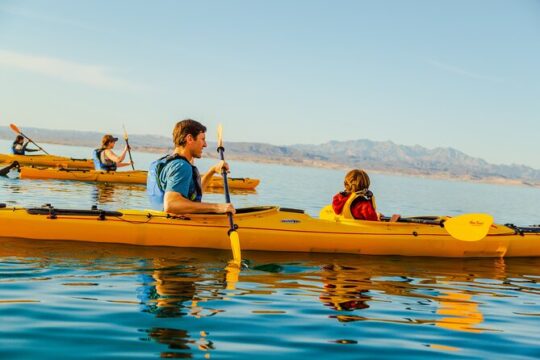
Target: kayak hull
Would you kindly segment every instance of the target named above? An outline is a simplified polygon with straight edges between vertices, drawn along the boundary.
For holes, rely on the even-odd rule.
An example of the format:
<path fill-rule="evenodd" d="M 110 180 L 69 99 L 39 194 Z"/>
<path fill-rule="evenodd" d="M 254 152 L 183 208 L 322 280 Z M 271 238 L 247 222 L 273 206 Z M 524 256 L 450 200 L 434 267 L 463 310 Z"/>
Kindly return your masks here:
<path fill-rule="evenodd" d="M 16 161 L 21 165 L 39 166 L 56 167 L 83 169 L 94 169 L 94 162 L 90 159 L 77 159 L 53 155 L 22 155 L 0 154 L 0 162 L 9 163 Z"/>
<path fill-rule="evenodd" d="M 493 225 L 487 237 L 478 241 L 462 241 L 452 238 L 441 226 L 408 223 L 369 222 L 364 221 L 351 225 L 313 218 L 304 213 L 273 207 L 242 209 L 235 216 L 242 250 L 362 254 L 367 255 L 386 255 L 452 257 L 501 257 L 540 256 L 540 233 L 519 235 L 504 225 Z M 225 215 L 205 214 L 171 217 L 164 213 L 153 211 L 122 210 L 119 216 L 99 216 L 98 212 L 87 214 L 57 214 L 53 211 L 49 214 L 30 214 L 24 209 L 5 209 L 0 209 L 0 225 L 4 230 L 1 237 L 41 240 L 60 240 L 115 243 L 148 246 L 164 246 L 221 249 L 229 251 L 228 219 Z"/>
<path fill-rule="evenodd" d="M 46 180 L 50 179 L 61 180 L 67 180 L 93 182 L 107 182 L 116 183 L 139 184 L 146 184 L 147 172 L 145 171 L 121 171 L 117 172 L 113 171 L 85 170 L 80 169 L 50 168 L 20 167 L 20 179 L 39 179 Z"/>
<path fill-rule="evenodd" d="M 20 169 L 20 177 L 23 179 L 47 179 L 68 180 L 94 182 L 125 183 L 130 184 L 146 184 L 147 178 L 147 171 L 138 170 L 132 171 L 123 171 L 111 172 L 96 170 L 87 170 L 77 169 L 22 167 Z M 260 179 L 242 178 L 228 178 L 229 188 L 234 189 L 254 190 L 259 185 Z M 216 176 L 212 178 L 209 187 L 216 188 L 223 188 L 223 177 Z"/>

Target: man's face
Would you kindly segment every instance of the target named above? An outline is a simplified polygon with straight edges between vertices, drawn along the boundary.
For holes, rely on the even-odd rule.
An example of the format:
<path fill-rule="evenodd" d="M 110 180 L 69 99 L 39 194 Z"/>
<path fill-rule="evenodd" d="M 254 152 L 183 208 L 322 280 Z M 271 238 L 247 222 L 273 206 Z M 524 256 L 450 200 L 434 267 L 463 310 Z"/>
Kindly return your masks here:
<path fill-rule="evenodd" d="M 193 139 L 189 134 L 188 137 L 188 142 L 190 146 L 191 151 L 191 155 L 195 158 L 200 158 L 202 157 L 203 149 L 208 146 L 207 145 L 206 140 L 205 133 L 199 133 L 195 139 Z"/>

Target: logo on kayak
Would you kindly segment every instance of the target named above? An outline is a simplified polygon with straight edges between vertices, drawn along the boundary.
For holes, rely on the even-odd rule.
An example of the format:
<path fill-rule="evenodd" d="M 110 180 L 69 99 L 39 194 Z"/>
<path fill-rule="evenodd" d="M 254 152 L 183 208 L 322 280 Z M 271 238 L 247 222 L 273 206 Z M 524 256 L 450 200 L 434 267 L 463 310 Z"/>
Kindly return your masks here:
<path fill-rule="evenodd" d="M 294 219 L 282 219 L 281 222 L 284 223 L 300 223 L 300 220 Z"/>

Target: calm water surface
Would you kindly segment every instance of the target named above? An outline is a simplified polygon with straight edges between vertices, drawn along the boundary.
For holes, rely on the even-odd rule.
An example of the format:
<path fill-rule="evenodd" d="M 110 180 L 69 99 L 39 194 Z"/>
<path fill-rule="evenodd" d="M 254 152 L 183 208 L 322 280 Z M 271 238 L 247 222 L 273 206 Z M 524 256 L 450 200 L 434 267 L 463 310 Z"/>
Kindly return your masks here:
<path fill-rule="evenodd" d="M 477 358 L 534 359 L 540 357 L 540 334 L 537 329 L 540 312 L 540 259 L 449 259 L 243 252 L 249 266 L 239 274 L 226 266 L 231 254 L 222 251 L 135 247 L 114 245 L 0 239 L 0 358 L 89 358 L 212 358 L 216 359 L 259 358 L 326 358 L 353 359 L 403 356 L 409 358 Z M 372 184 L 381 211 L 386 214 L 399 213 L 406 215 L 444 214 L 452 215 L 466 212 L 487 212 L 493 214 L 497 222 L 511 222 L 521 225 L 540 224 L 540 189 L 491 185 L 372 174 Z M 233 177 L 259 177 L 262 181 L 256 193 L 234 193 L 233 201 L 237 207 L 268 204 L 300 208 L 315 216 L 341 187 L 343 171 L 304 168 L 231 161 Z M 93 205 L 108 209 L 149 207 L 142 186 L 10 179 L 0 179 L 0 201 L 10 205 L 35 206 L 50 203 L 58 207 L 89 208 Z M 87 158 L 90 149 L 48 145 L 49 152 Z M 156 154 L 133 153 L 139 168 L 146 168 Z M 206 170 L 214 161 L 204 159 L 198 163 L 201 171 Z M 222 201 L 223 194 L 207 194 L 208 201 Z M 0 148 L 8 148 L 9 142 L 0 142 Z"/>

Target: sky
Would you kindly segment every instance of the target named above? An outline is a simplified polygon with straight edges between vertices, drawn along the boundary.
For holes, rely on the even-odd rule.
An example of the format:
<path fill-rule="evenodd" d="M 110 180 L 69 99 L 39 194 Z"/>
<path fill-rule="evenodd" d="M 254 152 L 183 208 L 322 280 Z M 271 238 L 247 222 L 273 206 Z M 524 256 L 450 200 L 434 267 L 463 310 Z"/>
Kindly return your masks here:
<path fill-rule="evenodd" d="M 428 147 L 451 147 L 496 164 L 523 164 L 540 169 L 540 0 L 413 0 L 405 1 L 285 0 L 171 1 L 103 0 L 83 1 L 61 0 L 0 0 L 0 126 L 14 123 L 19 126 L 121 133 L 123 123 L 131 134 L 171 135 L 174 123 L 185 118 L 193 118 L 208 126 L 207 138 L 214 141 L 217 124 L 223 124 L 224 141 L 264 142 L 277 145 L 306 144 L 362 139 Z"/>

